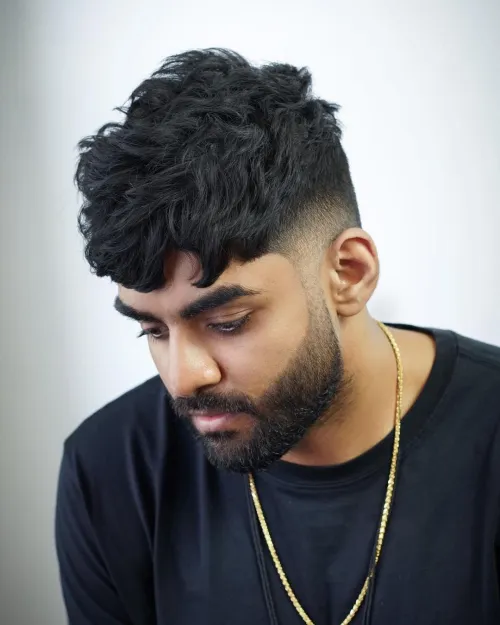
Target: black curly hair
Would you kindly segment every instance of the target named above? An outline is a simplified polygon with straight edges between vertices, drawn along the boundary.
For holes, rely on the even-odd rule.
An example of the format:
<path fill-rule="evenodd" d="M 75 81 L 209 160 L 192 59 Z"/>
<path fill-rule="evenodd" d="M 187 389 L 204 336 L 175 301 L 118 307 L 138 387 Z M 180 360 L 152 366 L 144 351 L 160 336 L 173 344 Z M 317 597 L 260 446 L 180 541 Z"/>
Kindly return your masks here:
<path fill-rule="evenodd" d="M 124 286 L 146 293 L 165 284 L 164 263 L 167 252 L 179 249 L 197 254 L 204 272 L 195 286 L 206 287 L 214 283 L 232 259 L 248 261 L 275 250 L 285 254 L 292 241 L 297 241 L 308 227 L 316 230 L 327 244 L 345 228 L 361 224 L 346 156 L 341 145 L 341 131 L 335 116 L 338 106 L 312 96 L 310 72 L 285 64 L 269 64 L 257 68 L 235 52 L 219 49 L 191 51 L 166 59 L 160 68 L 134 90 L 126 106 L 117 109 L 125 115 L 122 123 L 109 123 L 79 143 L 79 157 L 75 179 L 84 200 L 79 215 L 79 228 L 85 239 L 85 255 L 94 272 Z"/>

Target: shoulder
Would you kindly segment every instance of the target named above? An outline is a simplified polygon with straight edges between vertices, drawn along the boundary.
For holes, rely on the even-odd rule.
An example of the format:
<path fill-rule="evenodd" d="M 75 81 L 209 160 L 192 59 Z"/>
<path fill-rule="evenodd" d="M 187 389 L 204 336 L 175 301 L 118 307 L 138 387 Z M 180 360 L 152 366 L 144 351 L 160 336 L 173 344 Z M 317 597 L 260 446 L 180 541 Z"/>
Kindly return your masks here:
<path fill-rule="evenodd" d="M 433 337 L 435 344 L 435 358 L 427 381 L 419 398 L 419 406 L 425 406 L 425 413 L 433 416 L 426 421 L 428 425 L 440 423 L 467 437 L 474 431 L 490 441 L 492 436 L 500 435 L 500 347 L 469 337 L 448 329 L 436 328 L 426 328 L 409 325 L 397 324 L 397 328 L 425 333 Z"/>
<path fill-rule="evenodd" d="M 170 412 L 167 394 L 159 378 L 153 378 L 126 393 L 103 407 L 83 422 L 66 440 L 59 476 L 55 521 L 56 546 L 59 559 L 63 586 L 71 610 L 81 618 L 80 610 L 90 611 L 95 608 L 99 615 L 93 616 L 92 622 L 98 622 L 106 609 L 110 614 L 123 614 L 124 608 L 141 614 L 142 622 L 148 621 L 151 610 L 151 588 L 148 583 L 151 565 L 151 546 L 154 538 L 157 503 L 157 482 L 167 456 L 166 452 L 168 425 Z M 94 602 L 91 607 L 87 600 L 91 593 Z M 125 622 L 125 615 L 112 622 Z"/>
<path fill-rule="evenodd" d="M 135 492 L 137 484 L 153 493 L 156 481 L 163 472 L 166 465 L 176 457 L 181 457 L 188 462 L 197 452 L 194 439 L 173 412 L 168 394 L 160 378 L 156 376 L 125 393 L 104 406 L 82 422 L 65 441 L 64 450 L 65 464 L 78 474 L 80 483 L 93 497 L 98 493 L 123 491 Z"/>
<path fill-rule="evenodd" d="M 437 355 L 446 366 L 442 364 L 440 370 L 443 375 L 443 391 L 440 404 L 444 411 L 453 415 L 453 422 L 457 427 L 460 422 L 465 427 L 464 436 L 470 436 L 473 431 L 482 432 L 489 441 L 500 436 L 500 347 L 468 337 L 452 331 L 433 330 L 438 348 Z"/>
<path fill-rule="evenodd" d="M 65 448 L 67 453 L 75 454 L 87 464 L 97 460 L 104 453 L 108 461 L 115 455 L 129 446 L 139 442 L 153 452 L 152 445 L 158 444 L 164 419 L 169 418 L 170 409 L 166 391 L 159 377 L 155 376 L 105 405 L 82 422 L 71 434 L 65 442 Z"/>
<path fill-rule="evenodd" d="M 59 508 L 77 505 L 78 510 L 85 509 L 96 532 L 104 532 L 106 528 L 115 528 L 111 531 L 115 534 L 123 511 L 127 524 L 145 528 L 150 536 L 153 529 L 161 482 L 167 474 L 177 475 L 176 467 L 179 462 L 190 463 L 199 454 L 194 439 L 172 411 L 169 396 L 160 379 L 155 377 L 136 387 L 104 406 L 80 424 L 65 442 L 59 481 Z"/>
<path fill-rule="evenodd" d="M 455 333 L 457 347 L 457 351 L 459 358 L 472 367 L 489 374 L 498 380 L 500 376 L 500 347 L 480 341 Z"/>
<path fill-rule="evenodd" d="M 114 433 L 118 431 L 123 432 L 135 427 L 144 425 L 144 418 L 149 422 L 153 414 L 159 410 L 164 410 L 163 405 L 167 398 L 166 390 L 158 375 L 149 379 L 106 404 L 82 422 L 67 439 L 67 444 L 80 444 L 89 438 L 94 438 L 109 431 Z"/>
<path fill-rule="evenodd" d="M 456 333 L 450 333 L 455 337 L 456 363 L 454 374 L 455 387 L 461 394 L 465 394 L 476 403 L 477 407 L 483 405 L 488 407 L 490 411 L 500 417 L 500 347 Z"/>
<path fill-rule="evenodd" d="M 443 373 L 457 375 L 466 375 L 472 378 L 480 379 L 487 384 L 489 382 L 496 383 L 500 382 L 500 346 L 480 341 L 449 329 L 429 327 L 423 327 L 406 324 L 390 324 L 398 329 L 427 334 L 433 337 L 436 349 L 436 360 L 438 364 L 444 362 L 446 363 Z"/>

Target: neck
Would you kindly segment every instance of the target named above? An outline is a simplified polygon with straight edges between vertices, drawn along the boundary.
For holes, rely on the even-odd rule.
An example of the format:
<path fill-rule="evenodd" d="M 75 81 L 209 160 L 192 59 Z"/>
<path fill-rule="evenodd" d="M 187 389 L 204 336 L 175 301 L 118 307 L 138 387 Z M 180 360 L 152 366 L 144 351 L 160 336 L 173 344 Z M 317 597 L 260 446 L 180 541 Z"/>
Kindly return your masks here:
<path fill-rule="evenodd" d="M 397 367 L 394 352 L 387 338 L 377 322 L 366 313 L 358 318 L 347 320 L 340 330 L 339 336 L 342 347 L 346 378 L 349 382 L 341 399 L 337 401 L 320 425 L 312 429 L 297 446 L 283 457 L 285 461 L 312 466 L 324 466 L 344 463 L 355 458 L 371 448 L 391 432 L 395 422 Z M 434 344 L 431 338 L 423 334 L 399 330 L 391 330 L 400 348 L 404 369 L 403 414 L 407 411 L 421 390 L 429 374 L 434 357 Z"/>

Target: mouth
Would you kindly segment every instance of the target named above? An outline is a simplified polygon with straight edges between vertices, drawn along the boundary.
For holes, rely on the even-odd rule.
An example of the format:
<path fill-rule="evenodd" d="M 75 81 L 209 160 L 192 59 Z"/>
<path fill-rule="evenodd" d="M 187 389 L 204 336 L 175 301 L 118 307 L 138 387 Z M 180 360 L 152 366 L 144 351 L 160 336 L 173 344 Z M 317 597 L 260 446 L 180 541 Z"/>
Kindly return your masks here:
<path fill-rule="evenodd" d="M 192 421 L 197 430 L 201 433 L 206 434 L 215 432 L 226 431 L 234 425 L 238 415 L 234 413 L 201 412 L 199 413 L 193 413 L 191 416 Z"/>

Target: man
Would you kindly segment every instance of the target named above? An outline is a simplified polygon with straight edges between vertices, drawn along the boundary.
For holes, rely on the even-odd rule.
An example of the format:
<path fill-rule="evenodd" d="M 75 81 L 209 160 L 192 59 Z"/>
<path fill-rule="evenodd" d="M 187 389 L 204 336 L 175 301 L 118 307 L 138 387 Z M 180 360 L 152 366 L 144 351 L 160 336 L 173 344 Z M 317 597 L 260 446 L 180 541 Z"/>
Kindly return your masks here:
<path fill-rule="evenodd" d="M 447 331 L 379 324 L 366 310 L 380 271 L 375 245 L 361 224 L 336 115 L 337 107 L 313 96 L 309 72 L 286 65 L 252 66 L 236 53 L 209 49 L 174 56 L 133 92 L 122 122 L 109 124 L 82 141 L 76 180 L 85 200 L 79 217 L 89 264 L 98 276 L 108 276 L 118 285 L 117 310 L 139 323 L 160 375 L 117 399 L 84 422 L 66 441 L 59 485 L 56 530 L 63 591 L 71 625 L 230 625 L 281 624 L 481 625 L 500 622 L 499 546 L 500 494 L 500 350 Z"/>

